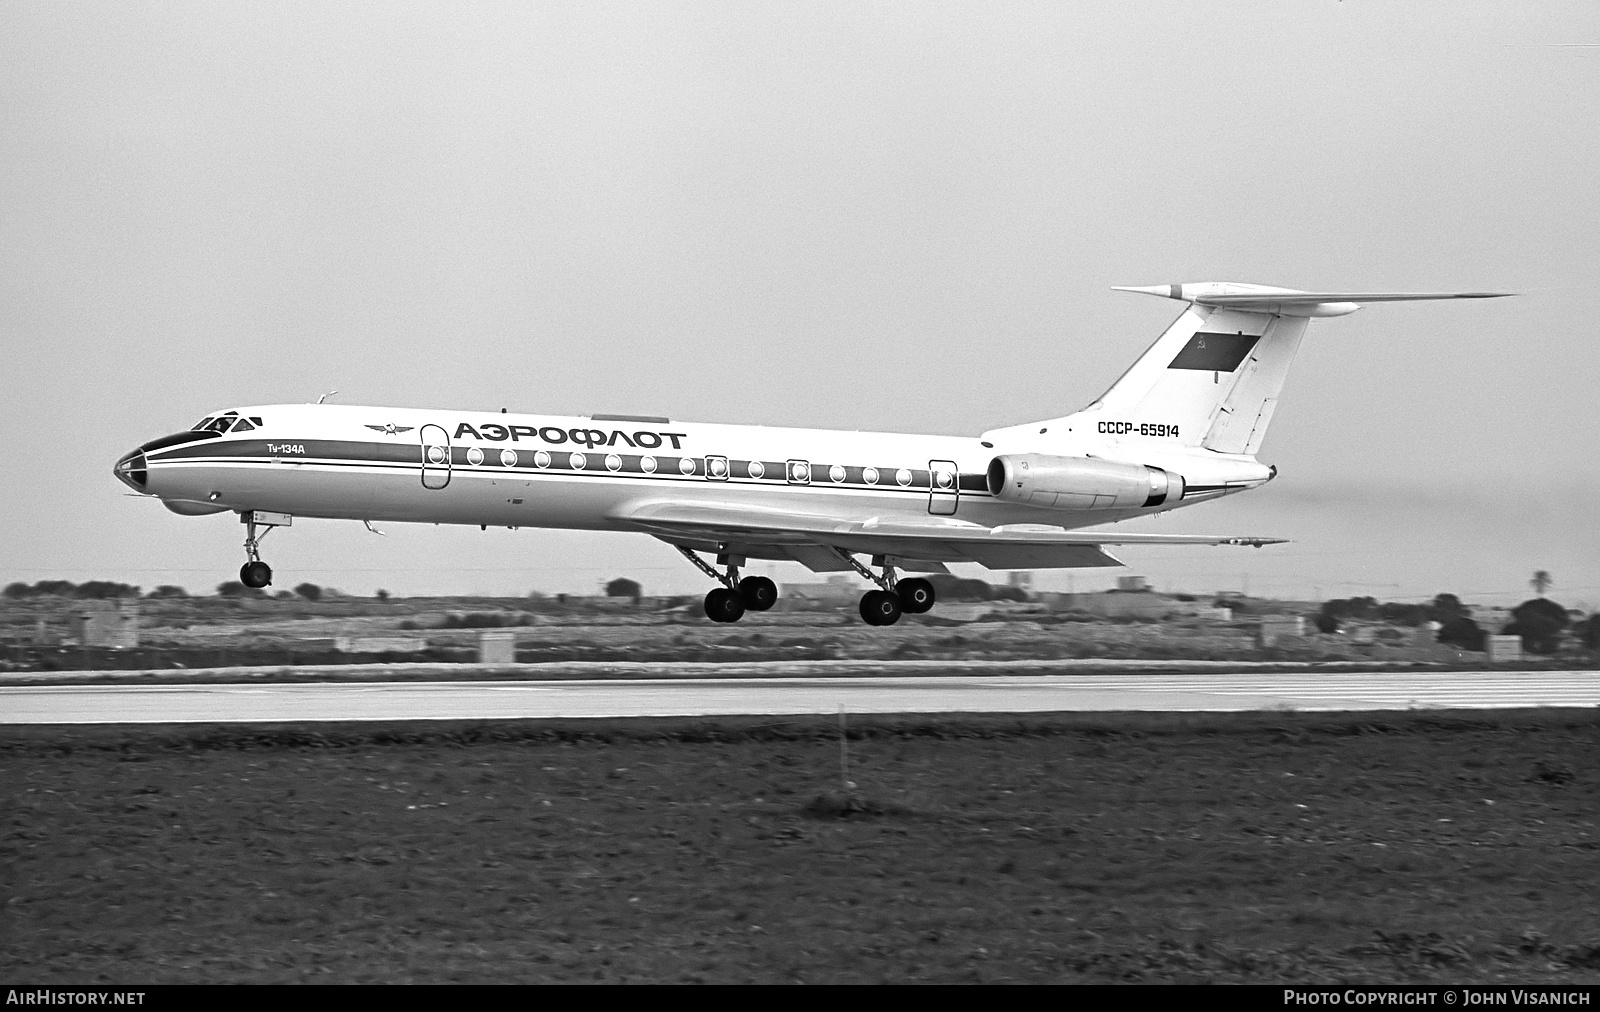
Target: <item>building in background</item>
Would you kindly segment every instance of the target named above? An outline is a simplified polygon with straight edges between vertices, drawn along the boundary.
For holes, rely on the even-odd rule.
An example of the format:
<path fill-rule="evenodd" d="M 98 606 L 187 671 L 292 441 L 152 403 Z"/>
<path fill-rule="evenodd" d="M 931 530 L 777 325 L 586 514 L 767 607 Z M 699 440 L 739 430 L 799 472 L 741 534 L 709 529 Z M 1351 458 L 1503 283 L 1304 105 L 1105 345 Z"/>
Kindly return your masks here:
<path fill-rule="evenodd" d="M 80 645 L 90 647 L 133 648 L 139 646 L 139 601 L 125 598 L 117 601 L 114 605 L 104 602 L 83 602 L 69 618 L 70 635 Z"/>

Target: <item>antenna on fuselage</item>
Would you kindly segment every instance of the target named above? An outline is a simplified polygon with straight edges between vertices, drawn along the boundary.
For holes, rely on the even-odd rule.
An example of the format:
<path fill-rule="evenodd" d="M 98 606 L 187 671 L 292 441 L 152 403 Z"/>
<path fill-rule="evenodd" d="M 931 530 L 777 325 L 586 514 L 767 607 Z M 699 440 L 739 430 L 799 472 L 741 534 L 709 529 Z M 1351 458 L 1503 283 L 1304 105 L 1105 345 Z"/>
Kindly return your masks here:
<path fill-rule="evenodd" d="M 336 390 L 331 390 L 321 395 L 316 403 L 319 405 L 323 404 L 326 399 L 338 393 L 340 391 Z"/>

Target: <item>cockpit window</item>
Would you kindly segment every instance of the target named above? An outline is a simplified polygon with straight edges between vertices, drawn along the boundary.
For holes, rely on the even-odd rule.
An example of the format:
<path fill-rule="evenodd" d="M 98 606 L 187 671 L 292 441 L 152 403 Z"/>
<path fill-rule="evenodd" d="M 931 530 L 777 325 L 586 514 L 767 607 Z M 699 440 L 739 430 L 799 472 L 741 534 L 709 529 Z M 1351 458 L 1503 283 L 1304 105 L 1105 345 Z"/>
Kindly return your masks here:
<path fill-rule="evenodd" d="M 191 427 L 191 431 L 203 431 L 224 434 L 230 431 L 237 432 L 250 431 L 265 425 L 260 416 L 239 417 L 236 412 L 229 411 L 217 416 L 208 416 L 197 422 Z"/>

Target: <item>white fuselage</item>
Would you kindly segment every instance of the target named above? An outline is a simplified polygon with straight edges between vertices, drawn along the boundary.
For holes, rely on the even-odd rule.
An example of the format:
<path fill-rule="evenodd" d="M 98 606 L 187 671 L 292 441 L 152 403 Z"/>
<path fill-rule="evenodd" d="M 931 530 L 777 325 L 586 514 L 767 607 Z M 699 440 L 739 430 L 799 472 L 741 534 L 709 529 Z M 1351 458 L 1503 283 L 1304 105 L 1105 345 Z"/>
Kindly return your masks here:
<path fill-rule="evenodd" d="M 636 507 L 653 502 L 732 504 L 849 519 L 943 516 L 978 525 L 1041 524 L 1073 529 L 1171 509 L 1259 485 L 1271 472 L 1252 458 L 1187 449 L 1155 439 L 1107 439 L 1091 431 L 1042 434 L 1021 427 L 997 430 L 980 438 L 693 423 L 617 416 L 579 417 L 360 406 L 291 404 L 238 408 L 237 415 L 261 420 L 255 428 L 142 451 L 143 484 L 130 481 L 132 453 L 118 464 L 118 476 L 140 491 L 159 497 L 177 512 L 270 511 L 298 516 L 360 520 L 608 530 L 635 530 L 624 518 Z M 1182 475 L 1191 491 L 1180 500 L 1145 509 L 1055 509 L 998 501 L 988 491 L 984 475 L 996 454 L 1038 452 L 1105 458 L 1161 467 Z"/>

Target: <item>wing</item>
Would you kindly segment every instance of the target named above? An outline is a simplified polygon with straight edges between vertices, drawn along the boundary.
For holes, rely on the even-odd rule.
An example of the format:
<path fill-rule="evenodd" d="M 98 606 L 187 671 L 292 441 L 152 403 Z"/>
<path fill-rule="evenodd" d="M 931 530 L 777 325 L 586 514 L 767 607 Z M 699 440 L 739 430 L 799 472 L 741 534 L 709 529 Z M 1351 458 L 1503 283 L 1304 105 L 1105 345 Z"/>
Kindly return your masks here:
<path fill-rule="evenodd" d="M 975 562 L 993 570 L 1122 566 L 1103 546 L 1137 544 L 1250 545 L 1281 543 L 1284 539 L 1074 531 L 1045 525 L 1027 524 L 988 527 L 958 520 L 930 516 L 925 519 L 873 518 L 862 521 L 817 514 L 716 503 L 655 502 L 633 506 L 612 517 L 622 525 L 654 535 L 667 543 L 704 551 L 797 561 L 818 572 L 841 571 L 850 568 L 839 553 L 893 556 L 903 568 L 918 571 L 917 562 L 936 572 L 949 562 Z"/>

